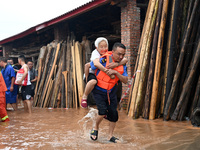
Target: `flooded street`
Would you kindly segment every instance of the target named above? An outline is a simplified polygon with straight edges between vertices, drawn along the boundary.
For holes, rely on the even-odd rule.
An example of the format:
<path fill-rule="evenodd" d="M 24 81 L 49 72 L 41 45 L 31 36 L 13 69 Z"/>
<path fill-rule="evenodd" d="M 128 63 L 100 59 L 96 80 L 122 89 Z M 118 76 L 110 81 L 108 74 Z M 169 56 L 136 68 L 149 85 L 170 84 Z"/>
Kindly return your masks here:
<path fill-rule="evenodd" d="M 168 149 L 189 150 L 200 149 L 200 129 L 192 126 L 190 122 L 172 122 L 174 121 L 165 122 L 160 119 L 152 121 L 142 119 L 134 120 L 130 119 L 123 111 L 119 113 L 119 120 L 115 130 L 114 135 L 120 139 L 122 143 L 115 144 L 107 142 L 108 121 L 104 119 L 100 127 L 99 133 L 99 137 L 97 141 L 91 141 L 89 133 L 92 128 L 92 121 L 86 122 L 82 121 L 78 123 L 88 112 L 88 110 L 82 109 L 47 109 L 33 108 L 33 113 L 30 115 L 25 113 L 23 109 L 19 109 L 18 112 L 7 111 L 11 121 L 8 123 L 0 123 L 0 149 L 10 150 L 11 149 L 43 149 L 47 150 L 76 149 L 91 150 L 95 149 L 102 150 L 119 150 L 123 149 L 132 150 L 143 149 L 154 150 L 156 149 L 161 150 Z"/>

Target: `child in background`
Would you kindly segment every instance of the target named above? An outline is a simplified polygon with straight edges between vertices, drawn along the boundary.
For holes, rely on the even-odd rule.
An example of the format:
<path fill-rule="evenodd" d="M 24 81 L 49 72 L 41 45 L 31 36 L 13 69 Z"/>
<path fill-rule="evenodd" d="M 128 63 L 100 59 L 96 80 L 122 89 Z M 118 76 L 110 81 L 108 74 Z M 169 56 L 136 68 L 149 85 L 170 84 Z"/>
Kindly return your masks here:
<path fill-rule="evenodd" d="M 97 83 L 97 80 L 95 74 L 95 70 L 92 70 L 90 64 L 91 63 L 87 63 L 86 65 L 85 63 L 85 72 L 86 84 L 87 82 L 85 89 L 81 102 L 81 107 L 83 108 L 87 108 L 87 97 L 89 94 L 94 88 Z M 96 49 L 92 52 L 91 56 L 90 61 L 95 61 L 93 60 L 98 59 L 108 51 L 108 41 L 107 39 L 103 37 L 100 37 L 95 40 L 95 45 Z M 99 69 L 106 73 L 108 72 L 108 69 L 112 69 L 120 65 L 122 65 L 126 64 L 128 60 L 125 57 L 121 62 L 117 63 L 118 62 L 113 62 L 111 63 L 107 66 L 108 68 L 103 67 L 103 66 L 100 68 Z M 111 78 L 115 78 L 113 77 L 111 76 Z"/>

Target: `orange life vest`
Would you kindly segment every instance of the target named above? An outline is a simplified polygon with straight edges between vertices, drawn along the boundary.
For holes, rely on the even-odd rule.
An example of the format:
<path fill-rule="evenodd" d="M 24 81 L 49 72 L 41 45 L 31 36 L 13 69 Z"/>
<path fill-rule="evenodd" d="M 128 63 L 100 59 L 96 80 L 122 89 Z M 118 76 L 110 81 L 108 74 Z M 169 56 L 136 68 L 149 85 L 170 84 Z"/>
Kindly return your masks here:
<path fill-rule="evenodd" d="M 0 71 L 0 97 L 5 97 L 5 93 L 7 90 L 7 88 L 5 82 L 1 73 Z"/>
<path fill-rule="evenodd" d="M 97 68 L 95 75 L 96 73 L 97 82 L 98 80 L 97 86 L 101 87 L 102 88 L 107 90 L 111 90 L 115 85 L 118 81 L 119 79 L 115 74 L 115 78 L 113 79 L 110 78 L 107 74 L 100 70 L 100 71 L 97 76 L 97 70 L 98 70 Z M 100 58 L 106 57 L 105 59 L 106 63 L 106 67 L 107 67 L 109 63 L 114 62 L 114 60 L 112 58 L 112 52 L 108 52 L 106 53 L 102 56 Z M 121 74 L 123 74 L 124 70 L 123 66 L 121 65 L 113 69 L 114 70 L 118 71 Z"/>

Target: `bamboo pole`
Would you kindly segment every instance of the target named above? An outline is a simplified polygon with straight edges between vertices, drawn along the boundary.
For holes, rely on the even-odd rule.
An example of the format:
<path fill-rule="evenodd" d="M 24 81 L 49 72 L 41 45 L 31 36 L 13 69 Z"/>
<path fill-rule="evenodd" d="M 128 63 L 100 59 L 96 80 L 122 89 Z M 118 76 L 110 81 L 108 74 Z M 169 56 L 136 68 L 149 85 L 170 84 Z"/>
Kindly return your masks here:
<path fill-rule="evenodd" d="M 150 5 L 150 9 L 149 14 L 145 14 L 149 17 L 147 17 L 146 29 L 143 28 L 144 32 L 144 36 L 141 48 L 140 56 L 137 70 L 140 70 L 137 73 L 135 80 L 135 81 L 132 94 L 131 102 L 129 111 L 128 116 L 134 117 L 133 116 L 134 111 L 136 96 L 137 96 L 138 88 L 139 81 L 141 73 L 141 68 L 143 63 L 145 51 L 146 44 L 149 31 L 149 25 L 150 25 L 154 10 L 155 2 L 156 2 L 155 0 L 151 0 L 149 3 Z"/>
<path fill-rule="evenodd" d="M 158 15 L 156 19 L 156 24 L 154 34 L 152 49 L 151 58 L 150 64 L 148 77 L 147 84 L 146 93 L 145 95 L 143 116 L 146 119 L 150 118 L 149 117 L 149 110 L 151 97 L 152 89 L 153 78 L 154 74 L 155 64 L 157 48 L 157 44 L 159 32 L 160 22 L 162 11 L 163 0 L 160 0 L 159 2 Z"/>
<path fill-rule="evenodd" d="M 171 88 L 169 96 L 167 100 L 166 107 L 165 105 L 164 118 L 165 120 L 169 120 L 168 119 L 167 115 L 168 117 L 169 115 L 171 103 L 174 98 L 177 85 L 178 80 L 181 72 L 181 65 L 182 67 L 185 51 L 186 45 L 189 39 L 189 37 L 192 27 L 192 22 L 193 24 L 195 14 L 199 0 L 195 0 L 195 4 L 193 9 L 192 12 L 190 20 L 188 25 L 187 28 L 184 38 L 181 48 L 181 50 L 178 62 L 176 69 Z"/>
<path fill-rule="evenodd" d="M 150 110 L 149 119 L 155 119 L 157 97 L 158 95 L 158 89 L 160 76 L 161 66 L 162 55 L 163 47 L 164 35 L 165 31 L 166 19 L 167 15 L 168 7 L 169 0 L 164 0 L 163 5 L 163 7 L 161 19 L 161 23 L 159 32 L 158 43 L 157 49 L 156 62 L 154 76 L 152 92 L 151 102 L 150 106 Z"/>
<path fill-rule="evenodd" d="M 142 92 L 146 90 L 145 86 L 146 82 L 146 77 L 148 66 L 150 54 L 150 48 L 152 41 L 154 31 L 156 20 L 156 18 L 158 10 L 158 6 L 159 0 L 157 0 L 155 5 L 154 12 L 151 22 L 150 27 L 148 28 L 150 28 L 148 37 L 147 42 L 144 58 L 142 66 L 141 75 L 139 83 L 138 91 L 137 95 L 136 102 L 134 110 L 135 110 L 134 117 L 134 118 L 138 118 L 139 117 L 140 107 L 141 104 L 144 98 L 144 92 Z"/>
<path fill-rule="evenodd" d="M 176 120 L 178 114 L 182 103 L 183 103 L 185 97 L 188 92 L 188 87 L 190 87 L 194 78 L 194 76 L 196 72 L 197 66 L 199 65 L 200 55 L 200 40 L 199 38 L 198 45 L 195 57 L 193 61 L 190 63 L 192 63 L 192 67 L 191 69 L 188 77 L 184 84 L 184 87 L 181 93 L 181 95 L 178 102 L 177 106 L 171 118 L 172 120 Z M 197 2 L 196 4 L 198 4 Z"/>

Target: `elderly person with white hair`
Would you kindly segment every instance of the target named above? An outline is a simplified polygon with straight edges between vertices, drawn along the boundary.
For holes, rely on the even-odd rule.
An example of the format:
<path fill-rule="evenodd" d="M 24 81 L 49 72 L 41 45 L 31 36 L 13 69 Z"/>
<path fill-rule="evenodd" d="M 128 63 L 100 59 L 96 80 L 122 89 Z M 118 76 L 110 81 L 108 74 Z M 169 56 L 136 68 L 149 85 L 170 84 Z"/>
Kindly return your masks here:
<path fill-rule="evenodd" d="M 97 79 L 95 75 L 95 71 L 91 69 L 90 63 L 86 63 L 88 64 L 85 64 L 85 72 L 86 84 L 87 82 L 85 89 L 81 102 L 81 107 L 83 108 L 87 108 L 87 98 L 89 94 L 94 88 L 97 83 Z M 100 37 L 96 39 L 94 44 L 95 44 L 96 49 L 92 52 L 90 60 L 91 62 L 95 60 L 96 59 L 98 59 L 108 51 L 108 41 L 107 39 L 103 37 Z M 106 73 L 108 72 L 108 69 L 112 69 L 120 65 L 122 65 L 126 64 L 128 60 L 125 58 L 120 62 L 118 63 L 114 62 L 109 64 L 106 69 L 102 64 L 101 68 L 99 68 L 100 70 Z"/>

